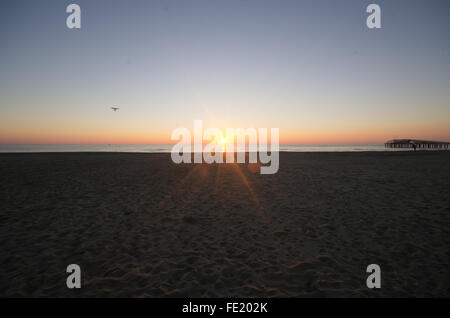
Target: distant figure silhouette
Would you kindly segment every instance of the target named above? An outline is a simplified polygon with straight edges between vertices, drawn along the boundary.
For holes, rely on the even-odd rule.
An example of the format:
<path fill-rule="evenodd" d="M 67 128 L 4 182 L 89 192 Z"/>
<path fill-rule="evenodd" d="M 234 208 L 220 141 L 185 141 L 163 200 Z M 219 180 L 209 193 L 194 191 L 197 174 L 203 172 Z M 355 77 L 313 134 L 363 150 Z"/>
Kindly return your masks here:
<path fill-rule="evenodd" d="M 111 107 L 112 110 L 116 112 L 116 111 L 120 109 L 121 108 L 115 107 Z"/>
<path fill-rule="evenodd" d="M 417 145 L 416 144 L 412 144 L 412 146 L 414 150 L 415 151 L 416 151 Z"/>

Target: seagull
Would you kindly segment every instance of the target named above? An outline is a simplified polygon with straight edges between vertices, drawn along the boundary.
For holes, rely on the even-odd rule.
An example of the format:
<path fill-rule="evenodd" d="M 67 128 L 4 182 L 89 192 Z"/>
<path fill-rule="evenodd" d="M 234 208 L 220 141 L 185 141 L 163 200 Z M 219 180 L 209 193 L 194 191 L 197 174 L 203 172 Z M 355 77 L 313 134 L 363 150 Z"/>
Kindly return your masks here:
<path fill-rule="evenodd" d="M 120 109 L 117 107 L 111 107 L 111 109 L 115 112 Z"/>

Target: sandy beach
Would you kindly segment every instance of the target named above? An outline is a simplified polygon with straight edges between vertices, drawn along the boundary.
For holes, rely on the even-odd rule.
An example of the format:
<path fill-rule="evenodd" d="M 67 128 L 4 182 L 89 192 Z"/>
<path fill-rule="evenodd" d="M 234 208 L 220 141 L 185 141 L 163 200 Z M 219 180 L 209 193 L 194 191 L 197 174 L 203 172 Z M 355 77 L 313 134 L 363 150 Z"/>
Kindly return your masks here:
<path fill-rule="evenodd" d="M 19 297 L 232 297 L 359 297 L 450 296 L 450 152 L 419 152 L 312 153 L 280 153 L 280 171 L 274 175 L 261 175 L 256 164 L 173 164 L 169 154 L 91 153 L 0 154 L 0 247 L 0 296 Z M 379 264 L 382 272 L 382 288 L 374 291 L 366 287 L 366 266 L 373 263 Z M 73 263 L 80 265 L 82 273 L 82 289 L 66 288 L 66 266 Z"/>

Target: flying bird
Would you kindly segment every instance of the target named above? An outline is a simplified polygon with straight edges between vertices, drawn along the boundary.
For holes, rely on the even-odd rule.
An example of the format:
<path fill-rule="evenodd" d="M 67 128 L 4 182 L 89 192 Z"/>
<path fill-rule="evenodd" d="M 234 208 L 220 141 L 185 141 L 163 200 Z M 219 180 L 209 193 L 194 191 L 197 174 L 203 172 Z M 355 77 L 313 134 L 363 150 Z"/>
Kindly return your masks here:
<path fill-rule="evenodd" d="M 111 107 L 112 110 L 115 111 L 119 110 L 119 108 L 117 107 Z"/>

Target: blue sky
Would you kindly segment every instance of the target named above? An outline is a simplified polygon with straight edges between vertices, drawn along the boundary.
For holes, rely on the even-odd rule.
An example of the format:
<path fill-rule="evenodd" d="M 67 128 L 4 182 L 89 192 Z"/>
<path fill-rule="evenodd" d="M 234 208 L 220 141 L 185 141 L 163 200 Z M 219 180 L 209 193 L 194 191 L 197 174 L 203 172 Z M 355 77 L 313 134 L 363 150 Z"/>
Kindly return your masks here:
<path fill-rule="evenodd" d="M 450 139 L 450 1 L 370 1 L 352 0 L 332 1 L 196 0 L 174 1 L 18 1 L 0 2 L 0 143 L 115 143 L 166 142 L 175 127 L 191 127 L 193 119 L 202 119 L 208 127 L 279 127 L 281 140 L 287 143 L 376 143 L 395 137 Z M 366 6 L 374 2 L 381 6 L 382 29 L 372 31 L 366 27 Z M 66 6 L 75 2 L 81 6 L 82 29 L 73 31 L 66 27 Z M 109 112 L 109 106 L 121 107 L 120 113 Z"/>

